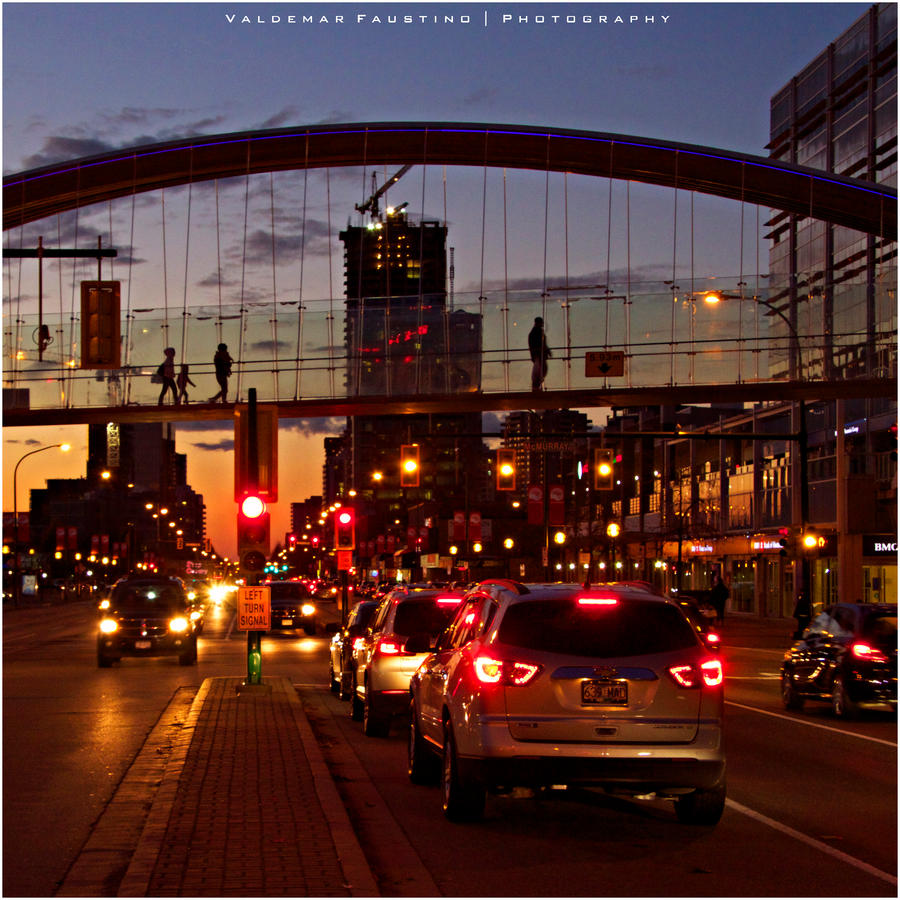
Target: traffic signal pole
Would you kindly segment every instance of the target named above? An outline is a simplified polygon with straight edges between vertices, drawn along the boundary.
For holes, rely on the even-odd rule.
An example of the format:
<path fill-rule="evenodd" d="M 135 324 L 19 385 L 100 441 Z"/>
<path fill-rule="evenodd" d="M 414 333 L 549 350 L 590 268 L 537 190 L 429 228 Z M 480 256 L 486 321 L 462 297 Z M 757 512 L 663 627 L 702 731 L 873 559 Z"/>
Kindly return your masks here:
<path fill-rule="evenodd" d="M 256 388 L 249 388 L 248 395 L 248 489 L 254 492 L 258 489 L 258 470 L 259 464 L 258 452 L 257 407 Z M 261 631 L 248 631 L 247 638 L 247 683 L 253 685 L 262 684 L 261 667 Z M 260 581 L 260 575 L 258 571 L 253 571 L 246 575 L 248 586 L 258 586 Z"/>

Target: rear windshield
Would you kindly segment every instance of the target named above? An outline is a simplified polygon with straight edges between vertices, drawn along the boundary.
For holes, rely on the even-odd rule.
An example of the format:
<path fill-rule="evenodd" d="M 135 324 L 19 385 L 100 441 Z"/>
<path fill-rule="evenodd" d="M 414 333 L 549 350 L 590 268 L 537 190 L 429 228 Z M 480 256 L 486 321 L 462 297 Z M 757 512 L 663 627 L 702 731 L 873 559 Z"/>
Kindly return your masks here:
<path fill-rule="evenodd" d="M 396 634 L 407 636 L 422 633 L 427 633 L 433 637 L 440 633 L 449 621 L 456 609 L 454 605 L 450 604 L 438 605 L 435 598 L 423 598 L 421 599 L 408 599 L 401 602 L 397 609 L 393 629 Z"/>
<path fill-rule="evenodd" d="M 652 654 L 697 646 L 697 639 L 692 628 L 678 609 L 661 602 L 622 601 L 611 607 L 580 607 L 573 597 L 515 603 L 507 609 L 500 625 L 498 636 L 501 642 L 524 648 L 568 655 L 606 658 Z"/>
<path fill-rule="evenodd" d="M 178 585 L 161 585 L 131 584 L 116 586 L 113 592 L 111 604 L 114 609 L 126 611 L 139 611 L 144 612 L 176 610 L 180 611 L 184 609 L 185 601 L 184 593 Z"/>
<path fill-rule="evenodd" d="M 304 600 L 309 598 L 310 594 L 303 584 L 291 582 L 292 583 L 273 583 L 269 585 L 271 592 L 270 597 L 272 603 L 281 602 L 288 602 L 292 600 Z"/>
<path fill-rule="evenodd" d="M 862 635 L 876 642 L 880 647 L 897 647 L 897 616 L 893 615 L 873 613 L 865 618 L 862 629 Z"/>

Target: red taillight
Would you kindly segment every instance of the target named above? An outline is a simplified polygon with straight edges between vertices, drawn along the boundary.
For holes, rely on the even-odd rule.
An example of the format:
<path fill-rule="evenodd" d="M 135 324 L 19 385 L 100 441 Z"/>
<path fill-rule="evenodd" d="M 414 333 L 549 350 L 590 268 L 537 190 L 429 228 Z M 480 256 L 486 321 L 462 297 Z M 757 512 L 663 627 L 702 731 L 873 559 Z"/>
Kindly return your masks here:
<path fill-rule="evenodd" d="M 591 607 L 608 607 L 618 605 L 618 597 L 607 595 L 592 594 L 590 595 L 579 595 L 577 598 L 577 605 Z"/>
<path fill-rule="evenodd" d="M 886 663 L 888 660 L 886 655 L 877 648 L 863 642 L 856 642 L 851 645 L 851 653 L 859 659 L 872 662 Z"/>
<path fill-rule="evenodd" d="M 705 636 L 707 643 L 718 645 L 721 641 L 720 635 L 716 632 L 710 631 Z"/>
<path fill-rule="evenodd" d="M 401 653 L 403 649 L 403 644 L 398 640 L 392 637 L 384 637 L 379 640 L 375 651 L 385 655 L 395 655 Z"/>
<path fill-rule="evenodd" d="M 355 652 L 361 650 L 365 643 L 365 638 L 361 636 L 354 639 L 352 649 Z"/>
<path fill-rule="evenodd" d="M 539 665 L 509 660 L 500 660 L 485 656 L 479 656 L 474 661 L 475 672 L 479 681 L 488 684 L 496 684 L 500 683 L 511 686 L 522 686 L 528 683 L 537 675 L 541 668 Z"/>
<path fill-rule="evenodd" d="M 436 602 L 440 605 L 458 605 L 462 598 L 460 597 L 437 597 Z"/>
<path fill-rule="evenodd" d="M 708 659 L 697 665 L 687 665 L 673 666 L 669 668 L 669 674 L 678 685 L 685 688 L 698 688 L 705 684 L 708 687 L 718 687 L 723 683 L 724 675 L 721 661 L 716 659 Z"/>

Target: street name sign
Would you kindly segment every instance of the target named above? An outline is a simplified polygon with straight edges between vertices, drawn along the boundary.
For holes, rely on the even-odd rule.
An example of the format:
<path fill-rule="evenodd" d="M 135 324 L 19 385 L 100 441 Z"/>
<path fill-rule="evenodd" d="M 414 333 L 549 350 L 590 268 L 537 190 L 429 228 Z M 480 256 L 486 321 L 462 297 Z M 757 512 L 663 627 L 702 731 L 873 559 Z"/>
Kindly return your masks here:
<path fill-rule="evenodd" d="M 588 351 L 585 355 L 585 377 L 623 377 L 625 370 L 625 351 Z"/>
<path fill-rule="evenodd" d="M 241 631 L 268 631 L 271 627 L 271 589 L 267 586 L 241 586 L 238 591 L 237 614 L 237 629 Z"/>

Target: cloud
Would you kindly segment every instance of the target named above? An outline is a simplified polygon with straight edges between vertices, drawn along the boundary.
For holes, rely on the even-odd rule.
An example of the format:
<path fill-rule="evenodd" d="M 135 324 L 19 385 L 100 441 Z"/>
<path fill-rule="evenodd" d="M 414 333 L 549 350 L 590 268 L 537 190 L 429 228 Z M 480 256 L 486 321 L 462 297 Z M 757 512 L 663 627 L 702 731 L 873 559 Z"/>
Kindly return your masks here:
<path fill-rule="evenodd" d="M 308 434 L 338 436 L 345 430 L 346 422 L 344 417 L 333 417 L 290 419 L 280 419 L 279 428 L 283 430 L 290 430 Z"/>
<path fill-rule="evenodd" d="M 83 138 L 54 135 L 45 139 L 43 146 L 38 152 L 27 157 L 23 161 L 24 169 L 32 169 L 54 164 L 61 161 L 105 153 L 114 149 L 114 145 L 95 138 Z"/>
<path fill-rule="evenodd" d="M 226 451 L 230 452 L 234 450 L 234 439 L 230 438 L 215 442 L 207 442 L 201 441 L 193 444 L 195 449 L 207 451 Z"/>

